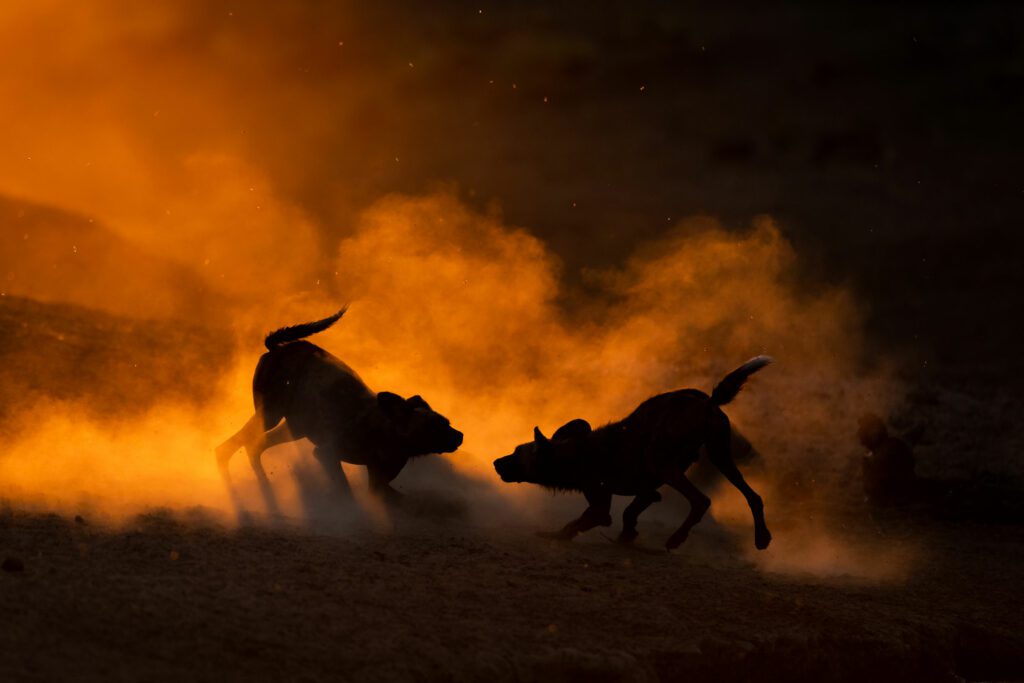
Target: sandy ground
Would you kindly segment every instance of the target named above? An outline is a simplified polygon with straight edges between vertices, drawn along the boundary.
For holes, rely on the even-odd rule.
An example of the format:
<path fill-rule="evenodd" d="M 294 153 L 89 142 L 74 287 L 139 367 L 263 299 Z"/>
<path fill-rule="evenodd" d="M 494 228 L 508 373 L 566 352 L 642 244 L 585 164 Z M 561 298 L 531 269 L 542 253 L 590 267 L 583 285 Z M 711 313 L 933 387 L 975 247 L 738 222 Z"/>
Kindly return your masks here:
<path fill-rule="evenodd" d="M 704 525 L 683 550 L 669 555 L 657 546 L 669 528 L 656 522 L 641 525 L 643 543 L 636 549 L 621 549 L 594 531 L 569 544 L 536 539 L 524 524 L 489 529 L 452 518 L 426 519 L 414 509 L 398 513 L 391 534 L 366 529 L 326 535 L 284 525 L 225 528 L 201 514 L 152 513 L 116 529 L 86 521 L 6 509 L 0 517 L 0 548 L 24 561 L 23 571 L 1 573 L 0 677 L 6 680 L 688 680 L 1011 680 L 1024 674 L 1024 642 L 1019 627 L 1022 595 L 1024 536 L 1020 527 L 915 523 L 888 518 L 847 530 L 851 536 L 924 542 L 927 557 L 909 577 L 895 581 L 773 573 L 742 560 L 732 536 Z M 776 537 L 784 537 L 792 520 L 774 519 Z"/>

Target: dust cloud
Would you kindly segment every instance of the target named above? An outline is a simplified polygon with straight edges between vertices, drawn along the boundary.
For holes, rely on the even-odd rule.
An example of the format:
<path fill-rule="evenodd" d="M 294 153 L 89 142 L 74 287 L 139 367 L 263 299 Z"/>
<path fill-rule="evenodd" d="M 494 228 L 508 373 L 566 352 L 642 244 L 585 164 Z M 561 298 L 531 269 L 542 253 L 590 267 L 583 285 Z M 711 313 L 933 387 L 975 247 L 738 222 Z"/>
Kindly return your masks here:
<path fill-rule="evenodd" d="M 365 212 L 353 233 L 325 258 L 334 279 L 323 288 L 284 294 L 270 305 L 235 310 L 234 329 L 239 341 L 234 366 L 218 380 L 211 409 L 162 404 L 141 419 L 105 429 L 43 406 L 33 412 L 37 427 L 0 461 L 0 476 L 15 494 L 57 505 L 83 502 L 112 511 L 159 506 L 203 506 L 232 512 L 210 450 L 251 415 L 248 382 L 266 328 L 321 317 L 343 300 L 354 302 L 348 316 L 316 341 L 356 367 L 373 389 L 421 394 L 468 435 L 462 450 L 448 458 L 458 475 L 483 483 L 490 496 L 510 496 L 528 509 L 539 494 L 526 487 L 497 486 L 489 463 L 529 437 L 534 424 L 549 432 L 570 419 L 581 416 L 596 424 L 622 417 L 649 395 L 686 386 L 706 389 L 744 359 L 763 352 L 776 355 L 777 364 L 756 378 L 728 412 L 758 447 L 764 461 L 769 511 L 792 496 L 784 476 L 808 469 L 822 486 L 839 485 L 854 455 L 843 418 L 893 392 L 878 375 L 857 379 L 857 308 L 842 290 L 806 290 L 792 277 L 797 256 L 770 219 L 760 218 L 746 233 L 727 233 L 708 218 L 682 222 L 670 237 L 639 252 L 620 269 L 592 273 L 587 294 L 565 292 L 558 261 L 535 236 L 468 208 L 449 192 L 420 197 L 386 196 Z M 302 448 L 285 446 L 267 453 L 275 486 L 293 487 L 301 477 Z M 302 492 L 291 494 L 283 513 L 302 516 Z M 232 468 L 236 480 L 252 479 L 241 455 Z"/>
<path fill-rule="evenodd" d="M 643 244 L 618 267 L 589 270 L 576 285 L 545 241 L 526 226 L 508 225 L 497 208 L 481 212 L 454 188 L 383 196 L 370 192 L 361 174 L 390 179 L 390 149 L 359 157 L 362 126 L 377 127 L 380 102 L 400 101 L 408 60 L 378 59 L 376 71 L 343 54 L 346 37 L 330 34 L 318 17 L 279 7 L 275 24 L 219 5 L 102 3 L 79 6 L 42 2 L 0 9 L 0 89 L 9 94 L 0 121 L 14 145 L 0 162 L 0 193 L 30 206 L 4 213 L 4 294 L 77 304 L 137 319 L 185 320 L 220 335 L 232 361 L 208 375 L 209 394 L 197 403 L 155 400 L 141 417 L 84 416 L 72 401 L 16 406 L 20 420 L 31 423 L 0 456 L 0 488 L 7 499 L 70 511 L 84 507 L 115 519 L 152 507 L 203 508 L 228 517 L 261 504 L 243 456 L 236 456 L 230 471 L 242 498 L 230 496 L 217 472 L 211 450 L 251 415 L 250 377 L 268 329 L 323 317 L 349 301 L 353 307 L 341 323 L 313 340 L 355 367 L 373 389 L 420 394 L 467 435 L 463 449 L 446 459 L 460 480 L 473 482 L 475 501 L 501 499 L 517 512 L 535 509 L 540 492 L 497 483 L 489 463 L 529 438 L 534 424 L 548 433 L 574 417 L 598 424 L 623 417 L 647 396 L 687 386 L 710 390 L 715 381 L 751 356 L 767 352 L 778 362 L 755 378 L 728 412 L 761 453 L 767 512 L 805 504 L 819 512 L 813 525 L 794 526 L 799 544 L 778 535 L 772 553 L 790 558 L 765 567 L 826 572 L 830 553 L 820 513 L 835 496 L 795 491 L 850 491 L 846 475 L 856 455 L 851 426 L 865 405 L 881 413 L 900 394 L 883 367 L 863 365 L 860 308 L 847 291 L 801 280 L 797 253 L 771 218 L 758 216 L 744 232 L 728 231 L 709 216 L 682 220 L 663 238 Z M 307 450 L 301 443 L 269 451 L 266 458 L 283 516 L 309 516 Z M 318 46 L 311 66 L 293 50 L 299 35 Z M 744 525 L 725 491 L 721 519 Z M 411 137 L 402 144 L 427 154 L 433 141 Z M 379 57 L 389 47 L 378 45 L 355 55 Z M 280 41 L 259 33 L 278 25 Z M 171 353 L 163 362 L 182 372 Z"/>

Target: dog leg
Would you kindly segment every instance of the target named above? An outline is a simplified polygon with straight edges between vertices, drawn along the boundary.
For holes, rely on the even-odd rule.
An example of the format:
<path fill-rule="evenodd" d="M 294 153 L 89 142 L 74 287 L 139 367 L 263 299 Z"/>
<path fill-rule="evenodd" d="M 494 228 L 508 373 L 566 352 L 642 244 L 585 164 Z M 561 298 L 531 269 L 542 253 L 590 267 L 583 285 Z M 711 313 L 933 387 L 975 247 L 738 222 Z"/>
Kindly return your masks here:
<path fill-rule="evenodd" d="M 387 504 L 397 505 L 402 502 L 403 494 L 394 489 L 390 484 L 398 475 L 405 464 L 403 460 L 400 465 L 388 464 L 367 465 L 367 469 L 370 489 L 374 493 L 382 498 Z"/>
<path fill-rule="evenodd" d="M 628 544 L 633 542 L 638 535 L 636 528 L 638 521 L 638 517 L 652 504 L 661 501 L 661 495 L 656 491 L 649 491 L 637 495 L 631 503 L 627 506 L 623 512 L 623 528 L 617 540 L 619 543 Z"/>
<path fill-rule="evenodd" d="M 751 511 L 754 523 L 755 537 L 755 547 L 760 550 L 767 548 L 772 537 L 766 525 L 763 509 L 763 502 L 761 498 L 747 483 L 731 457 L 728 424 L 725 433 L 717 435 L 707 443 L 707 450 L 709 458 L 727 480 L 739 490 L 746 500 Z"/>
<path fill-rule="evenodd" d="M 666 547 L 671 550 L 676 548 L 686 540 L 692 527 L 699 523 L 710 506 L 710 499 L 693 484 L 686 476 L 683 470 L 677 467 L 671 470 L 666 478 L 667 483 L 684 495 L 690 504 L 691 508 L 689 513 L 682 526 L 670 536 L 666 543 Z"/>
<path fill-rule="evenodd" d="M 246 444 L 245 448 L 252 468 L 257 478 L 261 493 L 269 513 L 274 516 L 280 516 L 280 509 L 274 491 L 263 467 L 261 457 L 265 450 L 274 446 L 296 440 L 285 421 L 268 431 L 259 433 L 256 437 Z"/>
<path fill-rule="evenodd" d="M 342 498 L 349 500 L 352 495 L 351 487 L 344 471 L 341 465 L 341 459 L 336 449 L 329 447 L 325 447 L 317 446 L 314 450 L 314 455 Z"/>
<path fill-rule="evenodd" d="M 610 514 L 611 494 L 603 489 L 598 489 L 583 492 L 589 505 L 580 517 L 568 524 L 560 530 L 555 532 L 537 532 L 539 537 L 559 540 L 570 540 L 580 533 L 584 532 L 597 526 L 610 526 L 612 522 Z"/>
<path fill-rule="evenodd" d="M 250 418 L 241 429 L 216 448 L 215 452 L 218 466 L 223 475 L 227 478 L 229 462 L 235 452 L 257 438 L 264 432 L 261 416 L 257 413 Z"/>
<path fill-rule="evenodd" d="M 296 440 L 286 422 L 282 422 L 272 429 L 261 433 L 246 444 L 245 448 L 252 467 L 258 479 L 262 482 L 268 481 L 267 477 L 262 465 L 261 458 L 264 451 L 274 446 Z"/>

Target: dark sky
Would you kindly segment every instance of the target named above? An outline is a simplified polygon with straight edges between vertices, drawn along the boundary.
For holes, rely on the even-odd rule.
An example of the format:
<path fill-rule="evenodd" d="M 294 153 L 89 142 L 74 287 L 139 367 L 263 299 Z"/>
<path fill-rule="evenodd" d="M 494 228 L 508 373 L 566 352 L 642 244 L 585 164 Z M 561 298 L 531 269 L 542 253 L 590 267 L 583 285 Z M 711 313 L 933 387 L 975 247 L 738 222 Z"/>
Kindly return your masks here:
<path fill-rule="evenodd" d="M 873 310 L 873 329 L 883 339 L 942 351 L 934 358 L 1014 354 L 1014 320 L 1022 284 L 1017 264 L 1024 207 L 1024 126 L 1024 9 L 1009 3 L 922 3 L 904 7 L 858 3 L 846 7 L 809 3 L 773 9 L 758 3 L 711 9 L 674 3 L 555 5 L 516 3 L 514 9 L 472 4 L 429 13 L 395 9 L 359 17 L 371 33 L 394 37 L 395 59 L 417 62 L 399 110 L 363 112 L 367 120 L 378 123 L 345 159 L 354 166 L 381 170 L 349 191 L 371 195 L 386 188 L 416 191 L 439 179 L 454 181 L 472 201 L 501 203 L 506 219 L 543 235 L 573 270 L 614 261 L 682 216 L 706 212 L 739 229 L 761 212 L 774 216 L 804 255 L 802 265 L 814 279 L 853 283 Z M 314 206 L 325 199 L 313 190 L 308 199 Z"/>
<path fill-rule="evenodd" d="M 185 186 L 189 167 L 174 165 L 196 151 L 228 146 L 266 174 L 272 190 L 312 215 L 326 250 L 333 250 L 363 209 L 388 192 L 420 193 L 445 184 L 478 208 L 499 206 L 505 221 L 541 236 L 563 260 L 571 282 L 586 270 L 614 264 L 683 217 L 705 213 L 740 231 L 760 214 L 772 215 L 799 250 L 802 279 L 852 285 L 862 296 L 877 340 L 921 350 L 920 360 L 1013 359 L 1021 275 L 1017 265 L 1024 208 L 1024 131 L 1024 10 L 1016 3 L 790 4 L 783 8 L 754 3 L 709 7 L 670 2 L 608 3 L 197 3 L 99 11 L 95 17 L 58 12 L 47 41 L 32 39 L 12 49 L 9 75 L 24 72 L 60 100 L 53 129 L 76 152 L 76 121 L 113 122 L 132 132 L 128 149 L 161 171 L 160 186 Z M 40 103 L 12 96 L 25 104 L 5 121 L 19 159 L 33 152 L 19 141 L 43 127 Z M 7 164 L 0 193 L 44 199 L 52 167 L 33 184 L 25 168 Z M 74 179 L 84 198 L 56 205 L 88 212 L 93 189 Z"/>

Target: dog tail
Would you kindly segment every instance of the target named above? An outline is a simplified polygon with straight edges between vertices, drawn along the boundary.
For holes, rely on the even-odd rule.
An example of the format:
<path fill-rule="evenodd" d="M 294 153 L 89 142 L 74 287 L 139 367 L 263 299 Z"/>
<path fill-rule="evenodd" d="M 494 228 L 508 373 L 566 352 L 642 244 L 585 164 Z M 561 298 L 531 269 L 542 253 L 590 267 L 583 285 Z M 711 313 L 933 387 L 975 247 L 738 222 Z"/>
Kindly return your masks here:
<path fill-rule="evenodd" d="M 760 355 L 749 360 L 745 363 L 722 379 L 714 388 L 710 397 L 713 405 L 720 406 L 726 405 L 734 399 L 750 376 L 774 361 L 770 356 Z"/>
<path fill-rule="evenodd" d="M 326 330 L 339 320 L 347 312 L 347 304 L 336 313 L 321 320 L 282 328 L 272 332 L 265 337 L 265 344 L 268 350 L 272 350 L 290 342 L 296 341 Z"/>

